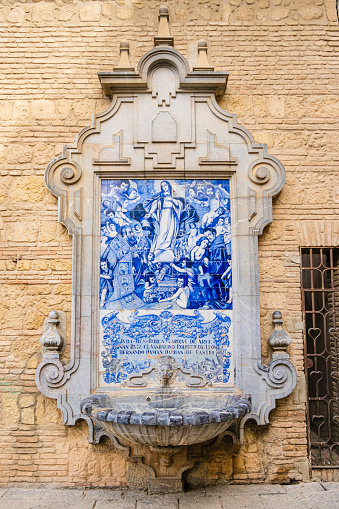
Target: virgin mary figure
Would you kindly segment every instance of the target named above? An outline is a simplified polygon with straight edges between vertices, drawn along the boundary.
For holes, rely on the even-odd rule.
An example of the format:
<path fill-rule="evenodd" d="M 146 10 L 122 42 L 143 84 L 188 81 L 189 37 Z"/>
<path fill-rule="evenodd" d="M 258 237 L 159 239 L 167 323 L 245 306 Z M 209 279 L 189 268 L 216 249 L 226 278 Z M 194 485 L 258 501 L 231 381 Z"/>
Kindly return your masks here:
<path fill-rule="evenodd" d="M 175 243 L 179 229 L 181 215 L 185 208 L 184 201 L 172 197 L 172 185 L 167 181 L 162 181 L 160 185 L 160 192 L 150 199 L 146 200 L 143 204 L 146 214 L 145 219 L 149 219 L 153 222 L 155 235 L 154 236 L 150 251 L 154 256 L 156 262 L 173 262 L 175 258 L 174 251 Z"/>

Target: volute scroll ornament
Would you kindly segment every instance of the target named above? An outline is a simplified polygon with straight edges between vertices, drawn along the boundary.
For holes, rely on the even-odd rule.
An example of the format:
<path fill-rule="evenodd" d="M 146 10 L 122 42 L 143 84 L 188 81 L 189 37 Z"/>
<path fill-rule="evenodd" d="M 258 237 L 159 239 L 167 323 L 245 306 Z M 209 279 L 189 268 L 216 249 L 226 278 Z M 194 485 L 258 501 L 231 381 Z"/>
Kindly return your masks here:
<path fill-rule="evenodd" d="M 281 171 L 281 167 L 272 156 L 263 156 L 258 160 L 253 162 L 249 167 L 248 171 L 248 175 L 251 181 L 260 186 L 266 184 L 270 181 L 270 185 L 272 189 L 269 189 L 270 192 L 276 193 L 279 188 L 280 191 L 285 181 L 285 173 Z"/>
<path fill-rule="evenodd" d="M 281 387 L 287 382 L 288 376 L 292 374 L 291 363 L 286 361 L 282 359 L 277 359 L 270 362 L 268 366 L 268 375 L 267 380 L 270 385 L 277 388 Z"/>
<path fill-rule="evenodd" d="M 45 380 L 48 386 L 49 387 L 53 387 L 58 386 L 63 379 L 64 375 L 64 364 L 57 359 L 53 361 L 46 361 L 43 365 L 40 370 L 40 378 Z"/>
<path fill-rule="evenodd" d="M 255 182 L 259 184 L 263 184 L 267 182 L 270 178 L 270 172 L 268 168 L 263 166 L 259 166 L 259 167 L 254 169 L 253 173 L 253 177 L 255 177 Z"/>
<path fill-rule="evenodd" d="M 81 177 L 81 170 L 79 166 L 74 164 L 75 165 L 70 166 L 66 166 L 61 170 L 60 174 L 60 178 L 63 183 L 69 185 L 75 184 Z"/>

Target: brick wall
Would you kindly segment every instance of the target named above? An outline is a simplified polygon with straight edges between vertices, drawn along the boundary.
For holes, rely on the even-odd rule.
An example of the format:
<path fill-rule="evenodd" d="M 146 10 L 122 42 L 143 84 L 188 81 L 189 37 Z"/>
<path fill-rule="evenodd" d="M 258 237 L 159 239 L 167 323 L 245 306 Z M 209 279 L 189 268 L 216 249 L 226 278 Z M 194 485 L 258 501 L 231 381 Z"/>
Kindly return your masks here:
<path fill-rule="evenodd" d="M 64 426 L 55 402 L 42 396 L 35 387 L 34 372 L 41 356 L 40 339 L 44 319 L 53 308 L 64 311 L 69 322 L 71 287 L 71 240 L 64 227 L 57 222 L 57 202 L 44 186 L 44 170 L 50 159 L 60 152 L 63 144 L 72 142 L 77 132 L 89 123 L 91 114 L 105 109 L 110 102 L 103 96 L 96 72 L 110 69 L 117 63 L 119 42 L 124 39 L 130 42 L 132 61 L 135 65 L 144 52 L 153 48 L 159 3 L 151 0 L 77 1 L 2 0 L 0 7 L 0 172 L 0 278 L 0 484 L 27 483 L 45 483 L 62 485 L 115 486 L 127 483 L 142 484 L 147 474 L 140 465 L 129 464 L 108 440 L 94 447 L 88 443 L 86 426 L 80 423 L 70 428 Z M 175 46 L 193 65 L 196 60 L 198 39 L 208 39 L 211 59 L 217 70 L 225 69 L 230 72 L 227 94 L 220 99 L 220 105 L 237 114 L 240 122 L 253 133 L 256 141 L 267 143 L 270 152 L 285 164 L 288 182 L 274 202 L 274 221 L 259 241 L 260 263 L 261 311 L 264 362 L 269 355 L 266 341 L 271 332 L 271 313 L 277 308 L 283 312 L 286 328 L 292 336 L 291 357 L 298 370 L 299 380 L 296 390 L 271 413 L 271 427 L 247 426 L 244 446 L 239 449 L 222 446 L 186 475 L 190 485 L 218 480 L 244 482 L 284 482 L 309 479 L 305 409 L 305 383 L 303 371 L 303 343 L 300 289 L 299 246 L 339 245 L 338 191 L 339 41 L 335 0 L 171 0 L 166 3 L 170 10 Z M 336 479 L 336 471 L 316 472 L 314 478 Z"/>

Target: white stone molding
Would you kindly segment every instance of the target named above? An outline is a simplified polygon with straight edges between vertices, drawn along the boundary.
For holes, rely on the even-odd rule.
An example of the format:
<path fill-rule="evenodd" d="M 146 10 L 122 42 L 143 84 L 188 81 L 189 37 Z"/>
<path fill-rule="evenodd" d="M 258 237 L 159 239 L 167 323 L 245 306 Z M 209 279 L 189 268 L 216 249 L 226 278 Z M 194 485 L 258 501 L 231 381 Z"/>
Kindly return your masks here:
<path fill-rule="evenodd" d="M 142 57 L 135 71 L 131 70 L 125 61 L 112 73 L 98 73 L 105 94 L 113 98 L 108 110 L 93 116 L 91 125 L 79 132 L 74 144 L 65 146 L 62 154 L 51 161 L 46 170 L 46 185 L 53 195 L 59 198 L 59 222 L 65 225 L 73 239 L 72 315 L 70 359 L 66 366 L 59 358 L 44 358 L 37 370 L 36 381 L 42 393 L 57 400 L 58 406 L 63 411 L 65 424 L 73 425 L 78 418 L 85 418 L 91 427 L 92 441 L 97 441 L 102 429 L 95 438 L 92 420 L 79 409 L 81 401 L 100 390 L 98 380 L 98 361 L 102 348 L 99 341 L 99 310 L 100 180 L 104 178 L 143 179 L 151 178 L 210 179 L 230 179 L 231 199 L 233 278 L 234 303 L 233 328 L 235 381 L 233 391 L 251 397 L 252 411 L 244 419 L 253 418 L 260 424 L 268 424 L 270 410 L 275 407 L 275 400 L 289 395 L 296 383 L 296 372 L 286 355 L 276 357 L 265 367 L 261 361 L 260 314 L 258 258 L 258 237 L 272 220 L 272 197 L 280 192 L 285 182 L 285 169 L 275 157 L 268 155 L 266 145 L 256 143 L 250 133 L 236 122 L 236 116 L 223 110 L 216 102 L 215 95 L 225 90 L 228 73 L 206 70 L 207 57 L 202 58 L 197 70 L 191 72 L 185 58 L 171 46 L 157 46 Z M 217 391 L 207 383 L 201 390 Z"/>

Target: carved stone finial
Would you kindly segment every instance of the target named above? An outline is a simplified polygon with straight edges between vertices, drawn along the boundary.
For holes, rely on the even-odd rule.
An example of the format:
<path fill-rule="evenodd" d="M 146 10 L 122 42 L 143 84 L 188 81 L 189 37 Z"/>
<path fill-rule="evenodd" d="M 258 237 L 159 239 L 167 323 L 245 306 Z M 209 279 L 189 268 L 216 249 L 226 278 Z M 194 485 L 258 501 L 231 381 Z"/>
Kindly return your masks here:
<path fill-rule="evenodd" d="M 272 322 L 274 326 L 274 330 L 271 335 L 268 341 L 273 350 L 273 358 L 282 357 L 288 357 L 286 350 L 290 343 L 291 343 L 291 339 L 289 335 L 283 330 L 282 325 L 284 322 L 282 319 L 282 313 L 279 311 L 274 311 L 272 317 Z"/>
<path fill-rule="evenodd" d="M 132 67 L 129 61 L 129 43 L 127 42 L 121 42 L 120 45 L 120 58 L 119 62 L 117 66 L 112 69 L 115 71 L 134 71 L 134 67 Z"/>
<path fill-rule="evenodd" d="M 58 357 L 63 344 L 63 340 L 59 333 L 56 326 L 60 323 L 59 314 L 57 311 L 53 310 L 49 314 L 49 318 L 45 320 L 45 331 L 40 340 L 43 347 L 43 352 L 44 356 L 53 357 Z"/>
<path fill-rule="evenodd" d="M 194 71 L 214 71 L 214 67 L 209 64 L 207 53 L 207 42 L 204 40 L 200 40 L 198 43 L 198 60 L 196 66 L 192 67 Z"/>
<path fill-rule="evenodd" d="M 159 7 L 159 19 L 158 34 L 154 38 L 154 46 L 173 46 L 174 42 L 174 37 L 171 35 L 169 25 L 169 12 L 167 7 Z"/>

